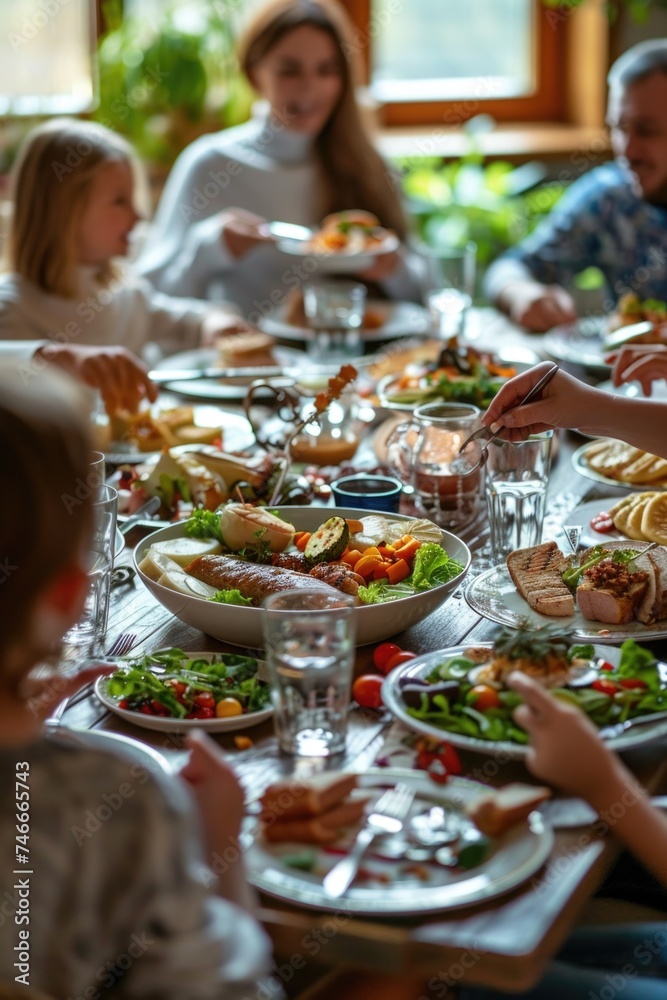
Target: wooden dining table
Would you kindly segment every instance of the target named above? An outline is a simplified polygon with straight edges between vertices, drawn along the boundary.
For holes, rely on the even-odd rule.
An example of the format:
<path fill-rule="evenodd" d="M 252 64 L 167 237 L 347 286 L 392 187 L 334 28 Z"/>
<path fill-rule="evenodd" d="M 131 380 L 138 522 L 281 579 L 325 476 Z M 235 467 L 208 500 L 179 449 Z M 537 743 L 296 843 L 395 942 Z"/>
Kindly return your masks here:
<path fill-rule="evenodd" d="M 267 896 L 261 896 L 259 915 L 273 942 L 278 970 L 310 956 L 303 943 L 319 933 L 318 963 L 324 968 L 346 968 L 390 976 L 408 976 L 429 983 L 430 996 L 442 996 L 460 982 L 492 985 L 512 992 L 535 984 L 576 922 L 581 909 L 600 886 L 621 850 L 612 836 L 599 837 L 590 825 L 572 829 L 555 829 L 552 853 L 543 868 L 531 879 L 501 897 L 459 909 L 420 916 L 417 899 L 414 915 L 384 919 L 346 914 L 344 900 L 329 913 L 313 911 Z M 136 578 L 113 589 L 106 646 L 122 632 L 136 636 L 132 654 L 174 646 L 187 650 L 230 651 L 235 648 L 205 635 L 172 616 Z M 425 620 L 392 638 L 401 648 L 420 654 L 444 648 L 493 640 L 501 627 L 470 609 L 460 589 Z M 590 481 L 574 470 L 570 456 L 584 440 L 576 433 L 560 432 L 549 484 L 545 535 L 563 543 L 558 529 L 578 503 L 601 496 L 624 495 L 622 491 Z M 256 798 L 270 782 L 293 773 L 295 759 L 280 753 L 270 720 L 248 732 L 253 746 L 239 751 L 232 734 L 215 736 L 232 761 L 249 798 Z M 176 771 L 187 757 L 180 737 L 136 727 L 109 713 L 89 690 L 71 701 L 61 721 L 69 727 L 123 733 L 160 751 Z M 346 752 L 331 766 L 363 772 L 374 764 L 393 721 L 386 711 L 350 710 Z M 533 781 L 522 762 L 462 751 L 463 774 L 496 786 L 515 780 Z M 650 743 L 624 755 L 626 762 L 650 791 L 659 791 L 664 779 L 664 746 Z M 542 337 L 529 337 L 514 328 L 504 318 L 487 310 L 480 320 L 481 338 L 541 351 Z M 488 543 L 488 525 L 483 517 L 460 533 L 473 553 L 473 569 Z M 132 565 L 132 546 L 145 536 L 145 529 L 133 529 L 117 564 Z M 356 656 L 356 674 L 372 672 L 372 647 L 359 647 Z"/>

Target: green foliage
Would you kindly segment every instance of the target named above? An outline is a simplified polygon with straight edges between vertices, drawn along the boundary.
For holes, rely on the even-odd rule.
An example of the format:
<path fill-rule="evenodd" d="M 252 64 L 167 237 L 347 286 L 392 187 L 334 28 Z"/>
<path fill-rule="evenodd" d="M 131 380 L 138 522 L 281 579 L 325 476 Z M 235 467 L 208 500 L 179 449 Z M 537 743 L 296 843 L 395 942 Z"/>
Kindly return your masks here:
<path fill-rule="evenodd" d="M 236 64 L 234 49 L 234 22 L 231 13 L 222 17 L 211 0 L 200 0 L 186 9 L 177 9 L 168 3 L 163 6 L 157 23 L 138 17 L 122 18 L 119 0 L 108 0 L 104 10 L 108 30 L 99 43 L 98 64 L 100 100 L 95 116 L 98 121 L 127 136 L 143 157 L 153 162 L 170 164 L 185 145 L 199 134 L 239 122 L 248 117 L 252 93 Z"/>
<path fill-rule="evenodd" d="M 667 9 L 667 0 L 607 0 L 606 9 L 610 22 L 614 23 L 622 12 L 626 11 L 637 24 L 645 24 L 652 9 Z M 587 0 L 541 0 L 545 6 L 556 9 L 566 14 L 572 9 L 581 6 Z"/>

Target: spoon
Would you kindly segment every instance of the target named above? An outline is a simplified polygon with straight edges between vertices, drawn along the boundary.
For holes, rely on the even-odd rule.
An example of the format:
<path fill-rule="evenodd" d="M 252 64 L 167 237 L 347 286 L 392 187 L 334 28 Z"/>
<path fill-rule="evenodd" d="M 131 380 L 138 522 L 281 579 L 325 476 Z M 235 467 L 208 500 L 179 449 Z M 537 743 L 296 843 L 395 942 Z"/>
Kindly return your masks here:
<path fill-rule="evenodd" d="M 306 226 L 277 221 L 268 223 L 260 228 L 264 233 L 277 239 L 290 239 L 305 242 L 312 238 L 314 231 Z"/>

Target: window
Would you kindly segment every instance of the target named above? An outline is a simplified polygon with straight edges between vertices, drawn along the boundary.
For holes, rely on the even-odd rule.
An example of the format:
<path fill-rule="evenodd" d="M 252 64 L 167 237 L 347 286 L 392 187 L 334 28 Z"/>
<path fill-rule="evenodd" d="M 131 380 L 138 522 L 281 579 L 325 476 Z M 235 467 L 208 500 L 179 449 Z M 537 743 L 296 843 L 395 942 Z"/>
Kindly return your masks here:
<path fill-rule="evenodd" d="M 357 43 L 365 65 L 366 81 L 374 98 L 380 104 L 384 123 L 398 125 L 444 123 L 457 124 L 485 110 L 499 120 L 564 120 L 566 116 L 566 89 L 563 78 L 569 17 L 556 16 L 538 0 L 342 0 L 355 23 Z"/>
<path fill-rule="evenodd" d="M 0 115 L 27 115 L 70 114 L 89 110 L 94 104 L 92 58 L 95 23 L 95 12 L 92 0 L 12 0 L 0 0 Z"/>

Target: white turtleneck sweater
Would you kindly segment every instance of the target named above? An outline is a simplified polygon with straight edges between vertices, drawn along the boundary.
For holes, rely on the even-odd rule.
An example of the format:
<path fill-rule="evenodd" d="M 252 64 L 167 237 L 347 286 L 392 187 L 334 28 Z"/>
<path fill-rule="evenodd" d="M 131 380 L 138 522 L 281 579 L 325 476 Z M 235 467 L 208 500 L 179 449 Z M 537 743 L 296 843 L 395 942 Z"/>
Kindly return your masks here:
<path fill-rule="evenodd" d="M 314 275 L 305 269 L 303 259 L 285 254 L 272 244 L 260 246 L 241 259 L 233 258 L 222 237 L 220 213 L 233 208 L 244 209 L 265 218 L 316 227 L 326 212 L 311 135 L 289 131 L 279 122 L 261 118 L 215 134 L 202 136 L 185 149 L 172 169 L 145 246 L 135 268 L 163 292 L 205 298 L 220 297 L 234 302 L 250 322 L 256 323 L 282 306 L 289 291 L 298 289 Z M 387 295 L 396 299 L 420 299 L 417 258 L 403 247 L 397 271 L 381 283 Z"/>
<path fill-rule="evenodd" d="M 149 343 L 156 342 L 165 354 L 198 347 L 203 319 L 211 308 L 209 304 L 190 299 L 178 299 L 156 292 L 146 280 L 126 272 L 108 288 L 102 288 L 96 279 L 94 268 L 82 267 L 78 272 L 81 294 L 72 299 L 49 294 L 16 274 L 0 275 L 0 357 L 27 361 L 46 341 L 87 345 L 121 345 L 140 357 Z"/>

